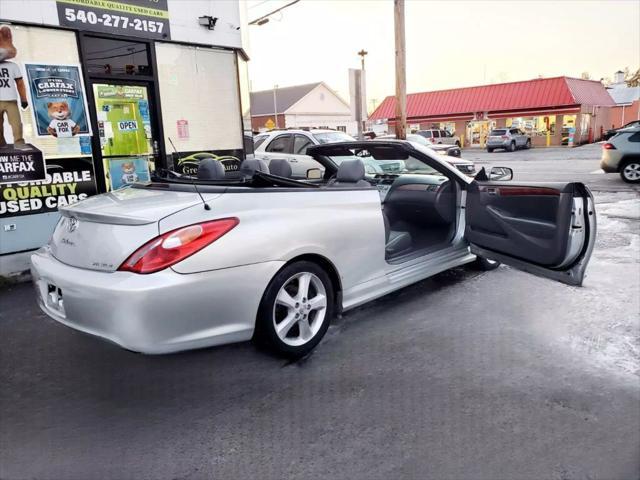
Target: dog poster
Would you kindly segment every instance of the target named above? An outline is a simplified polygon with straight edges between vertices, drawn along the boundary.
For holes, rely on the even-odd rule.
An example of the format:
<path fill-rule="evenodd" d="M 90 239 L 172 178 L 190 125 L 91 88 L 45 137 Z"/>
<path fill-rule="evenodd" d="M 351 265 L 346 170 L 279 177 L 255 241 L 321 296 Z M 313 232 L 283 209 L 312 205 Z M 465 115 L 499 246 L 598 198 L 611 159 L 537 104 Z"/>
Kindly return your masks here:
<path fill-rule="evenodd" d="M 89 122 L 86 95 L 79 65 L 25 64 L 33 115 L 38 137 L 70 138 L 84 136 L 92 136 L 91 127 Z"/>

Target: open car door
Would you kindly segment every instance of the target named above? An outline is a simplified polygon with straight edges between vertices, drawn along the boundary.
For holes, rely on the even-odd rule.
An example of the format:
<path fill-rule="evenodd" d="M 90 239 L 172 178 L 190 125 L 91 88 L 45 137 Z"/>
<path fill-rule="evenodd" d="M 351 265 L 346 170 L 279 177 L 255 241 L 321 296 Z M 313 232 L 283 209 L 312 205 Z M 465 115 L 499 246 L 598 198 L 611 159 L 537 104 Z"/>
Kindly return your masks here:
<path fill-rule="evenodd" d="M 525 271 L 573 285 L 581 285 L 595 243 L 596 229 L 596 219 L 593 196 L 583 183 L 543 183 L 535 185 L 509 182 L 473 181 L 468 188 L 466 203 L 466 219 L 465 236 L 470 245 L 472 253 L 495 260 Z"/>

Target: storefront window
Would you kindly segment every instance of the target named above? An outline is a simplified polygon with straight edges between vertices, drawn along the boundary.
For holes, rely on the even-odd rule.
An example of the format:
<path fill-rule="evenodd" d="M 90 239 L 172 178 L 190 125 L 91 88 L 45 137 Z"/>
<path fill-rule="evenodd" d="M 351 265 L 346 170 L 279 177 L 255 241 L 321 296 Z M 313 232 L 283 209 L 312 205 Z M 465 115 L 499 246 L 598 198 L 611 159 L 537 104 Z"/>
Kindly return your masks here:
<path fill-rule="evenodd" d="M 505 118 L 505 126 L 508 128 L 518 128 L 522 130 L 530 136 L 546 136 L 548 131 L 552 135 L 554 135 L 556 126 L 556 115 L 546 115 L 548 116 L 524 117 Z"/>
<path fill-rule="evenodd" d="M 148 76 L 152 74 L 149 62 L 148 48 L 146 43 L 110 39 L 99 37 L 88 36 L 83 39 L 86 58 L 86 68 L 90 74 L 109 75 L 143 75 Z"/>
<path fill-rule="evenodd" d="M 162 118 L 164 127 L 165 143 L 169 148 L 171 139 L 179 151 L 179 155 L 173 154 L 170 159 L 176 167 L 178 158 L 201 152 L 208 152 L 218 155 L 241 156 L 243 147 L 240 103 L 236 54 L 228 51 L 163 43 L 156 43 L 159 87 L 162 106 Z"/>

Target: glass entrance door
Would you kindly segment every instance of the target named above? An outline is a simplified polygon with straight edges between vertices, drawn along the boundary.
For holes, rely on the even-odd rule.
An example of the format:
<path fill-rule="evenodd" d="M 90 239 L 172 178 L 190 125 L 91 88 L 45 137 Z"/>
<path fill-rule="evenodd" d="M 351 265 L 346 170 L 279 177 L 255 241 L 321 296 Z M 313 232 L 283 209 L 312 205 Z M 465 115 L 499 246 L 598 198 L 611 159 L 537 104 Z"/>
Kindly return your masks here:
<path fill-rule="evenodd" d="M 148 86 L 144 85 L 100 83 L 93 83 L 93 91 L 95 102 L 100 148 L 103 160 L 107 190 L 114 190 L 138 181 L 147 181 L 150 177 L 150 167 L 153 168 L 154 153 L 157 149 L 150 114 Z"/>

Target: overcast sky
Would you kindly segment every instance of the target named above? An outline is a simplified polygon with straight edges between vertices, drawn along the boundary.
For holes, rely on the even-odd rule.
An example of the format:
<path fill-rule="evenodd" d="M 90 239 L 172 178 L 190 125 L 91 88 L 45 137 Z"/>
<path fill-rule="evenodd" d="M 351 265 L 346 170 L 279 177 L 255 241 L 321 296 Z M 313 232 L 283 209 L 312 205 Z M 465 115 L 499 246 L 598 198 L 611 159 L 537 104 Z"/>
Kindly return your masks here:
<path fill-rule="evenodd" d="M 563 75 L 579 77 L 582 72 L 588 71 L 592 78 L 612 77 L 614 72 L 627 66 L 634 70 L 640 65 L 640 0 L 606 1 L 448 1 L 406 0 L 407 89 L 408 93 L 484 84 Z M 274 84 L 284 86 L 323 81 L 348 100 L 348 69 L 359 67 L 358 51 L 363 48 L 369 52 L 366 62 L 369 109 L 373 99 L 378 103 L 395 90 L 393 0 L 302 0 L 273 17 L 266 25 L 249 27 L 250 74 L 253 90 L 271 89 Z M 251 20 L 285 4 L 291 0 L 247 0 L 248 16 Z"/>

